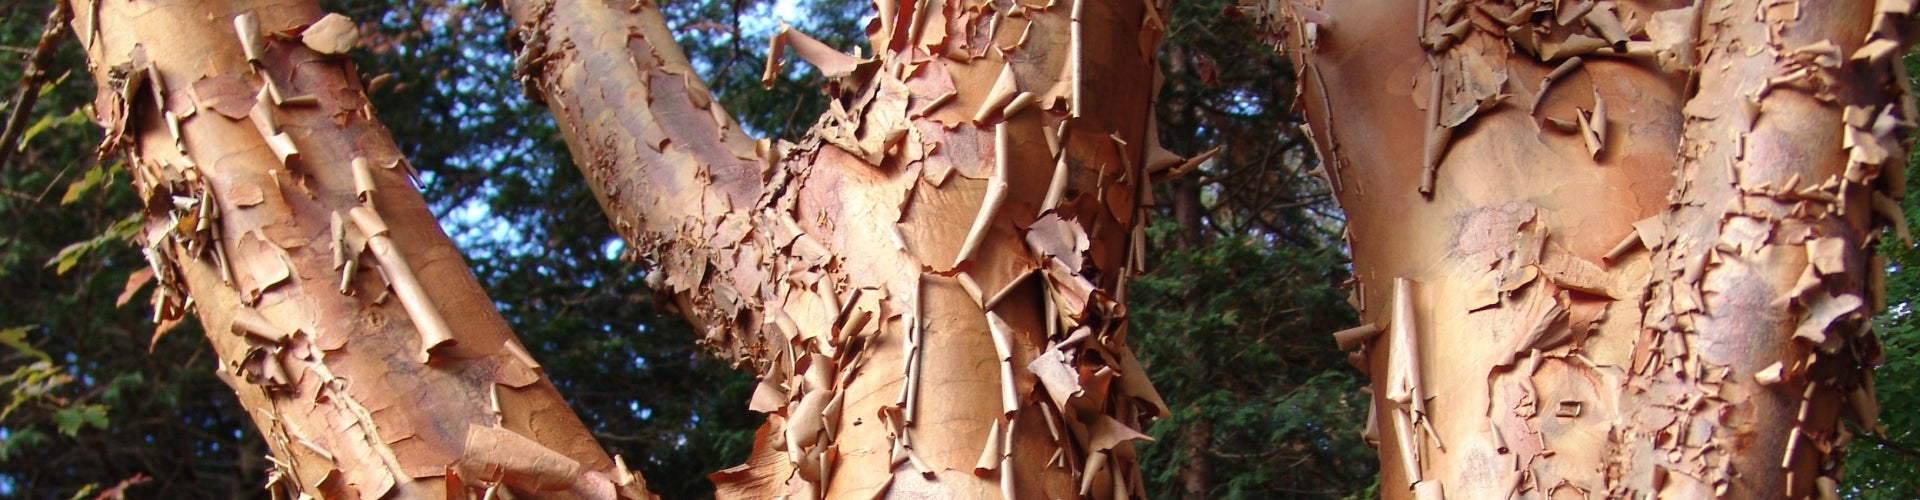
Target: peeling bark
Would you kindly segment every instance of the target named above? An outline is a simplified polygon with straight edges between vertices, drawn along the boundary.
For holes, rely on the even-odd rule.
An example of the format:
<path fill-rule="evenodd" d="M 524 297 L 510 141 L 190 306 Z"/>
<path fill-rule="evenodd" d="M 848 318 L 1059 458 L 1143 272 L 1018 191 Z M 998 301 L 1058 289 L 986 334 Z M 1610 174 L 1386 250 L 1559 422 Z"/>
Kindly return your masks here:
<path fill-rule="evenodd" d="M 1382 492 L 1389 498 L 1694 497 L 1802 497 L 1835 495 L 1847 432 L 1841 420 L 1874 426 L 1871 368 L 1880 354 L 1868 320 L 1882 269 L 1870 252 L 1885 227 L 1907 237 L 1895 201 L 1915 112 L 1898 61 L 1911 8 L 1908 2 L 1727 1 L 1701 5 L 1672 1 L 1381 1 L 1259 2 L 1247 9 L 1274 30 L 1296 63 L 1301 99 L 1327 177 L 1347 215 L 1356 276 L 1354 301 L 1367 325 L 1338 335 L 1374 380 L 1374 419 L 1383 462 Z"/>
<path fill-rule="evenodd" d="M 828 76 L 832 106 L 800 144 L 753 141 L 744 135 L 694 74 L 652 4 L 522 0 L 507 3 L 518 24 L 522 81 L 551 107 L 582 170 L 618 232 L 650 268 L 650 282 L 704 331 L 704 344 L 760 375 L 750 408 L 769 414 L 748 464 L 713 475 L 722 497 L 1132 497 L 1142 485 L 1132 446 L 1147 422 L 1167 412 L 1126 343 L 1125 280 L 1142 269 L 1147 182 L 1190 164 L 1157 148 L 1150 110 L 1164 7 L 1154 2 L 876 2 L 880 15 L 869 29 L 874 59 L 857 59 L 786 28 L 773 42 L 772 72 L 787 49 Z"/>
<path fill-rule="evenodd" d="M 1910 3 L 1891 13 L 1892 2 L 1775 3 L 1739 2 L 1703 12 L 1698 93 L 1686 105 L 1679 180 L 1663 218 L 1666 238 L 1653 253 L 1654 269 L 1642 339 L 1635 345 L 1631 383 L 1613 457 L 1634 490 L 1755 497 L 1776 491 L 1791 496 L 1832 495 L 1848 430 L 1838 424 L 1845 413 L 1862 425 L 1874 425 L 1870 367 L 1879 363 L 1879 342 L 1870 331 L 1869 282 L 1871 248 L 1889 222 L 1904 236 L 1904 221 L 1873 203 L 1890 197 L 1879 180 L 1884 169 L 1904 169 L 1905 149 L 1901 138 L 1914 124 L 1896 57 L 1861 50 L 1879 40 L 1901 46 Z M 1690 435 L 1687 441 L 1667 444 L 1659 435 L 1678 432 Z M 1771 365 L 1785 365 L 1778 381 L 1762 373 Z M 1707 419 L 1714 435 L 1686 428 Z"/>
<path fill-rule="evenodd" d="M 141 241 L 159 285 L 153 299 L 162 330 L 189 312 L 196 314 L 219 358 L 220 371 L 271 446 L 269 488 L 278 494 L 338 498 L 451 498 L 499 490 L 545 498 L 647 497 L 643 483 L 602 452 L 509 330 L 415 190 L 409 168 L 369 106 L 350 61 L 336 55 L 354 45 L 353 23 L 308 1 L 74 2 L 74 27 L 98 87 L 94 117 L 108 131 L 101 153 L 125 151 L 137 194 L 146 202 Z"/>

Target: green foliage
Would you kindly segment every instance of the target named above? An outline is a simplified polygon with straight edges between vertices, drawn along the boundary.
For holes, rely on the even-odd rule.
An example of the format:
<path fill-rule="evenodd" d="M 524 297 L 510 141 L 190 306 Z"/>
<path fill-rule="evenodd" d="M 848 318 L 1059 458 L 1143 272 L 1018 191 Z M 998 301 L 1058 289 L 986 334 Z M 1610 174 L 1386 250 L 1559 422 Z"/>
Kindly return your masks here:
<path fill-rule="evenodd" d="M 1881 405 L 1879 427 L 1884 433 L 1855 427 L 1856 438 L 1847 446 L 1846 479 L 1841 490 L 1852 497 L 1871 499 L 1901 499 L 1920 498 L 1920 448 L 1920 318 L 1915 315 L 1920 295 L 1920 250 L 1907 246 L 1889 233 L 1884 235 L 1878 250 L 1889 259 L 1887 293 L 1888 309 L 1874 318 L 1874 330 L 1881 340 L 1884 362 L 1874 373 L 1876 394 Z M 1902 204 L 1907 220 L 1920 220 L 1920 198 L 1910 194 Z M 1920 56 L 1910 53 L 1903 59 L 1910 74 L 1920 74 Z M 1909 174 L 1907 178 L 1907 192 L 1920 192 L 1920 180 Z M 1920 162 L 1920 148 L 1910 152 L 1908 171 Z"/>
<path fill-rule="evenodd" d="M 59 409 L 54 412 L 53 419 L 60 433 L 70 437 L 76 436 L 83 426 L 89 426 L 100 429 L 104 429 L 108 426 L 106 409 L 103 405 L 95 404 L 83 405 Z"/>
<path fill-rule="evenodd" d="M 77 379 L 62 367 L 54 364 L 46 354 L 30 346 L 23 345 L 23 336 L 32 326 L 5 330 L 0 336 L 0 341 L 37 360 L 0 377 L 0 387 L 7 388 L 9 398 L 4 408 L 0 410 L 0 423 L 11 422 L 10 417 L 23 407 L 50 413 L 50 420 L 59 434 L 71 438 L 77 437 L 84 428 L 105 429 L 109 426 L 107 406 L 99 403 L 85 403 L 73 401 L 63 395 Z M 6 460 L 18 453 L 46 444 L 49 439 L 36 428 L 30 426 L 21 428 L 6 427 L 6 433 L 0 433 L 0 460 Z"/>
<path fill-rule="evenodd" d="M 32 346 L 26 339 L 26 334 L 35 329 L 38 325 L 28 325 L 0 330 L 0 344 L 11 348 L 19 353 L 44 362 L 51 362 L 50 355 Z"/>
<path fill-rule="evenodd" d="M 127 216 L 108 228 L 105 232 L 86 240 L 70 244 L 63 248 L 44 265 L 56 268 L 56 274 L 65 274 L 89 255 L 108 247 L 109 242 L 123 245 L 131 243 L 131 239 L 138 230 L 140 221 L 139 214 L 135 213 Z M 62 206 L 68 203 L 63 199 Z"/>
<path fill-rule="evenodd" d="M 9 434 L 0 440 L 0 461 L 12 460 L 18 456 L 46 445 L 49 439 L 43 432 L 36 428 L 28 427 L 17 429 L 9 429 Z"/>
<path fill-rule="evenodd" d="M 1876 333 L 1880 336 L 1885 361 L 1874 373 L 1876 394 L 1882 406 L 1879 424 L 1884 433 L 1854 427 L 1857 436 L 1847 448 L 1846 488 L 1859 498 L 1882 499 L 1903 499 L 1920 497 L 1920 477 L 1913 473 L 1920 468 L 1920 319 L 1914 316 L 1915 299 L 1920 294 L 1920 253 L 1890 238 L 1882 242 L 1880 249 L 1890 260 L 1888 291 L 1889 309 L 1874 319 Z M 1911 199 L 1904 205 L 1910 219 L 1920 214 Z M 1909 183 L 1920 188 L 1920 183 Z"/>
<path fill-rule="evenodd" d="M 85 498 L 87 498 L 98 490 L 98 484 L 88 484 L 83 487 L 67 498 L 71 500 L 79 500 Z"/>
<path fill-rule="evenodd" d="M 124 242 L 135 227 L 137 204 L 117 161 L 95 161 L 101 132 L 85 118 L 94 92 L 78 45 L 70 38 L 60 49 L 18 150 L 0 176 L 0 309 L 0 394 L 6 409 L 0 413 L 0 497 L 59 499 L 143 474 L 156 481 L 129 489 L 135 497 L 231 498 L 259 491 L 263 447 L 250 431 L 234 432 L 252 424 L 236 408 L 232 392 L 214 376 L 213 358 L 195 328 L 188 326 L 150 347 L 153 326 L 142 294 L 123 307 L 115 305 L 131 273 L 147 266 L 136 250 Z M 33 47 L 53 0 L 0 2 L 0 47 Z M 0 60 L 0 81 L 19 83 L 24 55 L 8 50 Z M 10 99 L 17 87 L 0 85 L 0 99 Z"/>
<path fill-rule="evenodd" d="M 60 205 L 65 206 L 85 199 L 88 194 L 96 192 L 96 188 L 112 185 L 117 178 L 117 174 L 122 167 L 118 162 L 112 165 L 97 165 L 87 170 L 83 178 L 70 184 L 60 201 Z"/>
<path fill-rule="evenodd" d="M 44 114 L 32 125 L 23 131 L 20 139 L 23 149 L 25 144 L 32 143 L 34 139 L 46 131 L 59 128 L 87 126 L 88 122 L 84 113 L 77 109 L 64 115 Z M 51 90 L 59 82 L 48 82 L 47 86 Z"/>
<path fill-rule="evenodd" d="M 1150 228 L 1150 272 L 1130 285 L 1131 336 L 1150 375 L 1174 412 L 1149 430 L 1158 442 L 1140 448 L 1150 498 L 1336 498 L 1357 494 L 1375 482 L 1375 454 L 1359 438 L 1369 403 L 1357 392 L 1365 383 L 1326 334 L 1354 324 L 1338 285 L 1346 279 L 1347 265 L 1338 236 L 1338 217 L 1324 186 L 1305 173 L 1313 158 L 1290 110 L 1293 75 L 1290 64 L 1264 44 L 1250 23 L 1220 19 L 1219 12 L 1235 3 L 1229 0 L 1175 1 L 1160 60 L 1166 80 L 1155 104 L 1161 143 L 1176 153 L 1194 154 L 1219 145 L 1223 152 L 1185 177 L 1156 188 L 1158 224 Z"/>
<path fill-rule="evenodd" d="M 4 409 L 0 409 L 0 421 L 4 419 L 25 404 L 51 398 L 55 390 L 72 382 L 74 378 L 64 373 L 49 361 L 39 361 L 29 365 L 20 367 L 13 372 L 0 378 L 0 384 L 10 388 L 10 398 Z"/>
<path fill-rule="evenodd" d="M 1248 237 L 1221 237 L 1191 249 L 1159 248 L 1152 271 L 1131 284 L 1129 305 L 1133 337 L 1148 372 L 1173 409 L 1173 416 L 1149 429 L 1158 442 L 1142 449 L 1150 497 L 1179 498 L 1189 485 L 1183 475 L 1206 469 L 1194 482 L 1203 498 L 1339 497 L 1365 487 L 1375 473 L 1374 454 L 1358 436 L 1369 402 L 1357 391 L 1363 384 L 1326 333 L 1354 321 L 1335 288 L 1345 278 L 1340 253 L 1328 247 L 1313 249 L 1273 246 Z M 1179 228 L 1161 224 L 1155 235 L 1177 234 Z"/>

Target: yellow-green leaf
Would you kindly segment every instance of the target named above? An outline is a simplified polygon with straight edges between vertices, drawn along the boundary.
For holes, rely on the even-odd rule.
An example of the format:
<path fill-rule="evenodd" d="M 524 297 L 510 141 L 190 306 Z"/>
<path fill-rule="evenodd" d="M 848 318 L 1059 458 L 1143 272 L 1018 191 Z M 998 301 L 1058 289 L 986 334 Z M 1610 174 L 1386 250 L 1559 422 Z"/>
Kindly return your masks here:
<path fill-rule="evenodd" d="M 26 339 L 26 333 L 38 327 L 38 325 L 27 325 L 0 330 L 0 345 L 5 345 L 23 353 L 43 361 L 51 361 L 50 355 L 32 346 Z"/>

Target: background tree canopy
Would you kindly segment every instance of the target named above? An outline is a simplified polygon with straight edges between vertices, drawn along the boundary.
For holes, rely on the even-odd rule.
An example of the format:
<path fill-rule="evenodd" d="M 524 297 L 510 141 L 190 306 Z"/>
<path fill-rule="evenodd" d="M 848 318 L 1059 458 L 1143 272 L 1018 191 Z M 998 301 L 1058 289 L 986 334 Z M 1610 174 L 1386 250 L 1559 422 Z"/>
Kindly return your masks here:
<path fill-rule="evenodd" d="M 1317 164 L 1290 110 L 1294 85 L 1289 65 L 1245 22 L 1220 16 L 1229 0 L 1177 1 L 1161 60 L 1166 80 L 1157 104 L 1163 145 L 1187 155 L 1220 145 L 1222 154 L 1181 180 L 1158 187 L 1150 266 L 1129 303 L 1141 357 L 1175 414 L 1151 429 L 1158 443 L 1143 448 L 1148 490 L 1156 498 L 1368 497 L 1375 480 L 1374 452 L 1359 437 L 1367 414 L 1361 379 L 1327 334 L 1355 322 L 1341 286 L 1348 273 L 1337 210 L 1311 171 Z M 743 461 L 760 417 L 746 410 L 752 377 L 702 354 L 682 321 L 656 312 L 640 266 L 627 261 L 543 109 L 525 100 L 511 74 L 510 25 L 494 5 L 422 0 L 333 0 L 328 7 L 362 22 L 362 49 L 354 55 L 364 77 L 384 81 L 373 93 L 375 107 L 427 181 L 426 194 L 497 304 L 604 446 L 637 461 L 655 491 L 670 499 L 711 496 L 706 474 Z M 0 171 L 0 418 L 0 497 L 82 498 L 119 488 L 138 498 L 245 498 L 263 496 L 266 449 L 214 373 L 214 359 L 191 321 L 160 337 L 151 321 L 140 253 L 126 241 L 137 208 L 118 158 L 95 159 L 99 131 L 86 120 L 92 90 L 76 45 L 60 44 L 25 128 L 20 148 Z M 869 5 L 856 0 L 670 0 L 664 7 L 684 47 L 730 111 L 757 135 L 796 138 L 825 106 L 818 73 L 795 64 L 767 91 L 758 86 L 767 39 L 780 19 L 849 52 L 863 43 Z M 1847 494 L 1863 498 L 1920 497 L 1920 360 L 1920 326 L 1912 301 L 1920 287 L 1920 252 L 1889 243 L 1891 308 L 1876 322 L 1887 356 L 1877 376 L 1884 432 L 1864 434 L 1850 445 Z M 8 111 L 52 1 L 0 0 L 0 74 Z"/>

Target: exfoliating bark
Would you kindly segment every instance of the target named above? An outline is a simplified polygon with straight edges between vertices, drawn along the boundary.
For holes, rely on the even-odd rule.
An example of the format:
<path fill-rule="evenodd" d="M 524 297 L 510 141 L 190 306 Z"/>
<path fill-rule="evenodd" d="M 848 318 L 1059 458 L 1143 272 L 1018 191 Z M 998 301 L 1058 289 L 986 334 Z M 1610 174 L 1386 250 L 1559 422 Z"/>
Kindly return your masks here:
<path fill-rule="evenodd" d="M 869 32 L 872 58 L 856 58 L 784 27 L 772 41 L 769 78 L 789 50 L 826 76 L 830 108 L 801 143 L 752 141 L 700 83 L 651 3 L 527 0 L 506 2 L 518 23 L 520 75 L 530 94 L 546 102 L 613 226 L 650 270 L 649 282 L 706 333 L 703 343 L 760 375 L 750 408 L 769 414 L 748 463 L 713 475 L 722 497 L 927 495 L 932 497 L 1121 498 L 1137 495 L 1141 482 L 1131 442 L 1147 438 L 1138 430 L 1167 412 L 1126 343 L 1125 280 L 1142 269 L 1148 184 L 1197 165 L 1157 147 L 1151 112 L 1163 7 L 1152 2 L 881 2 Z"/>
<path fill-rule="evenodd" d="M 1367 431 L 1382 446 L 1382 492 L 1387 498 L 1696 497 L 1798 497 L 1835 495 L 1846 431 L 1842 417 L 1870 427 L 1875 418 L 1870 371 L 1880 353 L 1867 316 L 1884 302 L 1883 264 L 1870 252 L 1885 225 L 1907 238 L 1895 199 L 1902 198 L 1904 143 L 1915 117 L 1898 63 L 1911 4 L 1904 2 L 1723 1 L 1700 6 L 1676 1 L 1378 1 L 1257 2 L 1245 10 L 1267 22 L 1290 52 L 1300 76 L 1301 100 L 1328 181 L 1346 213 L 1355 273 L 1352 301 L 1367 324 L 1335 335 L 1373 379 L 1374 413 Z"/>
<path fill-rule="evenodd" d="M 266 486 L 279 494 L 337 498 L 442 498 L 503 488 L 525 498 L 645 497 L 644 484 L 601 450 L 508 328 L 426 207 L 387 129 L 376 121 L 346 51 L 354 46 L 358 30 L 352 21 L 303 0 L 192 0 L 93 3 L 74 1 L 72 24 L 99 89 L 93 112 L 107 133 L 101 154 L 124 152 L 144 214 L 139 238 L 158 284 L 153 301 L 162 330 L 188 313 L 196 314 L 219 358 L 220 376 L 230 384 L 271 447 L 274 466 Z"/>

